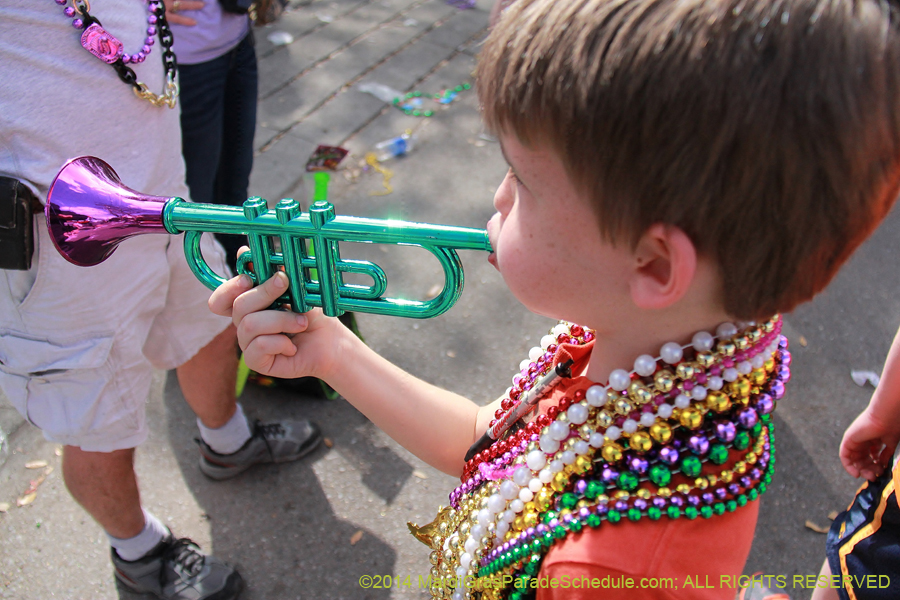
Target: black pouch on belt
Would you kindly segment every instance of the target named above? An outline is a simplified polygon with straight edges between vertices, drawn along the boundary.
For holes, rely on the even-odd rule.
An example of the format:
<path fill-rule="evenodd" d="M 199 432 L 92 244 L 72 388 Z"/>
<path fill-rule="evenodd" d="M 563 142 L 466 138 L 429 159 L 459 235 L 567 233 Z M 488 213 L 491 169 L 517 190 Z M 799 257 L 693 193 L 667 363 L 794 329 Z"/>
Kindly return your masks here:
<path fill-rule="evenodd" d="M 41 210 L 40 203 L 28 187 L 16 179 L 0 176 L 0 269 L 13 270 L 28 270 L 31 265 L 34 248 L 33 214 Z"/>

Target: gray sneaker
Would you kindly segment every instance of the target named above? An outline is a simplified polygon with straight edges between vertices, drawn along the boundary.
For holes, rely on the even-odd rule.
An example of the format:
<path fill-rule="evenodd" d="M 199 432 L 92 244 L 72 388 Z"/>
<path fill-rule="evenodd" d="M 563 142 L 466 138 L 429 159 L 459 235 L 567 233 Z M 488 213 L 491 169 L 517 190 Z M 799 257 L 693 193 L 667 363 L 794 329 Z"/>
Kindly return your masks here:
<path fill-rule="evenodd" d="M 112 560 L 117 578 L 127 587 L 139 593 L 151 593 L 164 600 L 232 600 L 238 597 L 245 583 L 237 571 L 217 558 L 203 554 L 197 545 L 187 538 L 176 539 L 170 534 L 144 557 L 135 561 L 124 561 L 112 548 Z"/>
<path fill-rule="evenodd" d="M 235 476 L 257 464 L 270 463 L 282 463 L 296 460 L 307 454 L 317 447 L 322 440 L 322 436 L 318 426 L 308 420 L 296 421 L 287 420 L 266 425 L 257 421 L 253 424 L 253 435 L 237 452 L 225 455 L 214 452 L 207 444 L 200 439 L 196 440 L 200 448 L 200 470 L 207 476 L 216 480 L 224 480 Z"/>

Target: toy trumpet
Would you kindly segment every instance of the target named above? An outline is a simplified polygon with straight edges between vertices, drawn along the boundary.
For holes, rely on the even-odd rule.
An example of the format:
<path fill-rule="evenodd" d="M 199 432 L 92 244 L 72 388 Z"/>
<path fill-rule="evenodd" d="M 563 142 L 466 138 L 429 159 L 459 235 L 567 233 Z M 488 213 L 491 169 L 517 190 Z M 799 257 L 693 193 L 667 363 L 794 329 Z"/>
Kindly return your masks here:
<path fill-rule="evenodd" d="M 325 201 L 315 202 L 305 214 L 294 199 L 281 200 L 272 212 L 264 199 L 253 197 L 245 201 L 242 208 L 189 202 L 177 197 L 168 198 L 143 194 L 124 186 L 111 166 L 95 157 L 79 157 L 66 163 L 49 189 L 45 212 L 51 239 L 62 256 L 77 266 L 93 266 L 107 259 L 121 242 L 132 236 L 147 233 L 185 234 L 184 245 L 187 262 L 198 279 L 212 290 L 226 281 L 214 272 L 201 256 L 200 239 L 203 232 L 247 235 L 250 252 L 242 254 L 237 263 L 238 272 L 250 276 L 255 285 L 266 280 L 282 267 L 291 282 L 287 292 L 278 302 L 289 303 L 294 311 L 303 312 L 318 306 L 329 316 L 340 316 L 345 310 L 424 319 L 443 314 L 458 300 L 464 285 L 463 268 L 456 249 L 492 250 L 485 230 L 382 219 L 336 216 L 333 205 Z M 434 254 L 446 275 L 443 289 L 435 298 L 423 301 L 384 297 L 388 282 L 384 270 L 373 262 L 340 258 L 339 245 L 341 241 L 418 246 Z M 362 274 L 372 279 L 372 285 L 344 283 L 344 273 Z M 281 249 L 276 252 L 276 239 Z"/>

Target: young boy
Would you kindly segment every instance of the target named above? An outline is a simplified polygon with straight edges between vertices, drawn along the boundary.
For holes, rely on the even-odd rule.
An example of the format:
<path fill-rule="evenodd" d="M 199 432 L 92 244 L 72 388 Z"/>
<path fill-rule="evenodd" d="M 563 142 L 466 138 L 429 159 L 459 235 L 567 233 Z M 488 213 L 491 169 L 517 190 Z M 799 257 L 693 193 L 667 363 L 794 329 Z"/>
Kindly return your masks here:
<path fill-rule="evenodd" d="M 827 558 L 819 575 L 830 580 L 833 587 L 821 586 L 814 591 L 812 600 L 869 600 L 897 598 L 900 593 L 900 510 L 897 493 L 900 482 L 900 462 L 891 469 L 895 450 L 900 440 L 900 331 L 897 332 L 885 363 L 881 380 L 867 407 L 846 430 L 840 448 L 840 457 L 846 471 L 854 477 L 863 477 L 868 481 L 859 490 L 850 506 L 835 519 L 828 534 L 826 545 Z"/>
<path fill-rule="evenodd" d="M 252 291 L 245 277 L 228 281 L 209 300 L 214 312 L 232 316 L 250 368 L 279 377 L 316 376 L 326 381 L 391 436 L 425 461 L 463 480 L 433 525 L 416 533 L 432 547 L 433 580 L 450 582 L 432 592 L 438 597 L 641 598 L 731 599 L 750 548 L 757 516 L 757 498 L 770 479 L 773 460 L 770 412 L 783 393 L 790 359 L 777 314 L 813 297 L 888 212 L 900 185 L 900 41 L 895 7 L 873 0 L 520 0 L 506 11 L 485 44 L 478 68 L 478 87 L 487 125 L 497 132 L 510 170 L 493 199 L 497 212 L 488 224 L 493 262 L 516 297 L 534 312 L 564 321 L 532 353 L 503 399 L 484 407 L 417 379 L 385 361 L 334 320 L 315 310 L 304 315 L 265 310 L 288 284 L 282 273 Z M 537 394 L 537 410 L 467 462 L 462 458 L 492 423 Z"/>

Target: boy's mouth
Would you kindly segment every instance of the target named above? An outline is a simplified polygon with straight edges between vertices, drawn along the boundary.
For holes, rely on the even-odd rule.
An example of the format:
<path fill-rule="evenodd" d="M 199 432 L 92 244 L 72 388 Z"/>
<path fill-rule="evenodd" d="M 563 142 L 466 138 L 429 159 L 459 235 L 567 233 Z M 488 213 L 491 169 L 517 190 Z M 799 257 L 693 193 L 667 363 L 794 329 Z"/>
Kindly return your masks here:
<path fill-rule="evenodd" d="M 486 223 L 486 230 L 488 234 L 489 241 L 492 247 L 495 247 L 494 238 L 492 234 L 494 219 L 493 217 Z M 491 251 L 488 256 L 488 261 L 494 268 L 499 270 L 496 257 L 496 251 Z"/>

